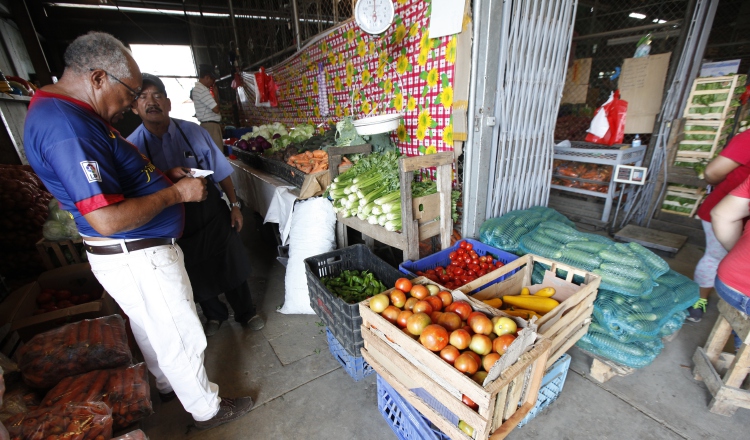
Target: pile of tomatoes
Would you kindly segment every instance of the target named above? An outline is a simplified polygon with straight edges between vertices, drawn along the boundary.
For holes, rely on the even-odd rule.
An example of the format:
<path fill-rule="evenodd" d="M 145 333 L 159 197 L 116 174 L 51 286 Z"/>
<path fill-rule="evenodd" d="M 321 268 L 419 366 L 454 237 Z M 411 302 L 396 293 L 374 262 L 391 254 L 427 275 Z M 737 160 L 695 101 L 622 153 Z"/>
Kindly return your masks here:
<path fill-rule="evenodd" d="M 503 262 L 494 259 L 491 255 L 479 256 L 473 248 L 472 244 L 466 241 L 460 241 L 457 249 L 449 254 L 450 264 L 444 267 L 440 266 L 428 270 L 415 272 L 419 276 L 423 276 L 450 289 L 454 289 L 465 285 L 478 278 L 503 266 Z"/>
<path fill-rule="evenodd" d="M 407 278 L 400 278 L 395 284 L 395 289 L 376 295 L 369 299 L 370 309 L 401 329 L 408 335 L 417 340 L 426 348 L 438 354 L 443 360 L 470 377 L 481 385 L 492 367 L 500 358 L 515 339 L 517 328 L 515 321 L 506 317 L 490 317 L 479 311 L 474 311 L 469 303 L 460 300 L 454 301 L 451 293 L 431 284 L 412 284 Z M 464 403 L 476 410 L 476 405 L 465 397 Z"/>

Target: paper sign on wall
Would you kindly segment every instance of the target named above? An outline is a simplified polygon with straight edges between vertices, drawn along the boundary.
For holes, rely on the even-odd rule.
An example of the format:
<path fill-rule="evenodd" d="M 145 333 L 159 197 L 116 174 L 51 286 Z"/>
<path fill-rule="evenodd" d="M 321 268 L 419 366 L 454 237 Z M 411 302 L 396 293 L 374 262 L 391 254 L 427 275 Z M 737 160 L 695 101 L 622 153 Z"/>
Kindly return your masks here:
<path fill-rule="evenodd" d="M 464 15 L 465 0 L 433 0 L 431 11 L 429 33 L 429 38 L 437 38 L 461 32 Z"/>
<path fill-rule="evenodd" d="M 628 109 L 625 128 L 625 133 L 652 133 L 655 119 L 661 108 L 664 87 L 670 60 L 671 53 L 664 54 L 654 55 L 645 57 L 625 59 L 623 64 L 622 71 L 618 84 L 622 99 L 628 102 Z"/>

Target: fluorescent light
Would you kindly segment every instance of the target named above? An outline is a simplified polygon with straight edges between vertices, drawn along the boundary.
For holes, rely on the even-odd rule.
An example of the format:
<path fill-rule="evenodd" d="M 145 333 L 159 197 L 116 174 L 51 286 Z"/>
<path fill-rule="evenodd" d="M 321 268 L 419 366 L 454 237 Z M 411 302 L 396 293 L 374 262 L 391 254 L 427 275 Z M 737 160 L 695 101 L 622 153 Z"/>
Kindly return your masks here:
<path fill-rule="evenodd" d="M 633 12 L 632 11 L 629 15 L 629 17 L 637 19 L 641 19 L 641 20 L 646 18 L 646 15 L 641 13 Z"/>
<path fill-rule="evenodd" d="M 652 22 L 654 23 L 661 24 L 666 23 L 666 20 L 658 19 L 653 19 Z"/>

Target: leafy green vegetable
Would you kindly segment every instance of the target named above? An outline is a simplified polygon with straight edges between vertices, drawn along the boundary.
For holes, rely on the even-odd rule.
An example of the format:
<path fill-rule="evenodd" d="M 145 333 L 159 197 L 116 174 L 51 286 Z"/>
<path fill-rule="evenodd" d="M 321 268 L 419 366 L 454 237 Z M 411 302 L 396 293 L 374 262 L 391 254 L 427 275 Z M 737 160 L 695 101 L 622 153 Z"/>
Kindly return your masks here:
<path fill-rule="evenodd" d="M 329 276 L 321 278 L 321 282 L 329 291 L 349 304 L 355 304 L 382 292 L 388 289 L 382 282 L 376 278 L 374 274 L 368 270 L 359 271 L 357 270 L 345 270 L 337 276 Z"/>

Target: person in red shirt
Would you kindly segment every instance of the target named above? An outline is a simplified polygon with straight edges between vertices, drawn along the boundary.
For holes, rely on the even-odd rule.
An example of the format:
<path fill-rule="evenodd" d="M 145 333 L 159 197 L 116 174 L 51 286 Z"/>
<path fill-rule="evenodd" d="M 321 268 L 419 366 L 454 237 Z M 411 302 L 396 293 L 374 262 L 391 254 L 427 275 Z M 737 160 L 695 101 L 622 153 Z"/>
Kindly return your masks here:
<path fill-rule="evenodd" d="M 702 222 L 706 238 L 706 251 L 696 267 L 694 274 L 694 281 L 700 285 L 700 299 L 688 310 L 689 314 L 687 319 L 694 322 L 699 322 L 704 314 L 709 294 L 714 287 L 718 266 L 727 253 L 715 237 L 712 226 L 712 209 L 728 194 L 742 183 L 750 174 L 750 130 L 735 136 L 719 155 L 708 164 L 705 173 L 705 181 L 714 186 L 713 190 L 705 199 L 697 213 Z"/>
<path fill-rule="evenodd" d="M 720 262 L 716 279 L 715 288 L 719 297 L 744 314 L 750 314 L 750 279 L 747 275 L 747 268 L 750 261 L 750 227 L 744 221 L 750 214 L 750 176 L 726 197 L 711 211 L 715 236 L 728 252 L 727 256 Z M 734 331 L 735 350 L 739 349 L 743 342 Z"/>

